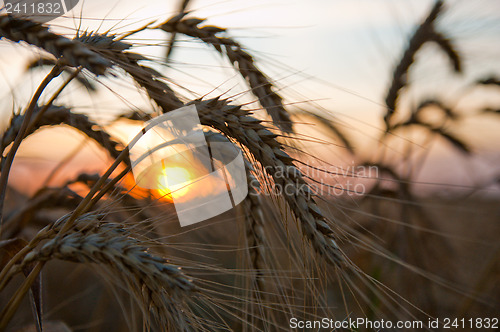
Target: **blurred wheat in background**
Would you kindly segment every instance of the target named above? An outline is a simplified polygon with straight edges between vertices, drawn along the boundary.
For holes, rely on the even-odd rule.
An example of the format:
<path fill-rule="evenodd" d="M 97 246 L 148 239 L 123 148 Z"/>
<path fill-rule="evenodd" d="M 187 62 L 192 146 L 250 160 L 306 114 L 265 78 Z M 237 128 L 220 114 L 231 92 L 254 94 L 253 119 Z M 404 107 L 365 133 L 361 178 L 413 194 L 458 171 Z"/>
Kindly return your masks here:
<path fill-rule="evenodd" d="M 500 69 L 499 60 L 500 9 L 495 1 L 373 1 L 291 2 L 289 13 L 280 5 L 263 3 L 258 10 L 238 2 L 185 1 L 161 4 L 153 0 L 140 9 L 123 0 L 108 8 L 90 0 L 81 2 L 72 12 L 45 24 L 0 11 L 0 62 L 2 98 L 0 201 L 0 331 L 289 331 L 291 319 L 305 321 L 357 319 L 427 322 L 436 318 L 497 318 L 500 307 L 499 182 Z M 231 142 L 244 156 L 249 194 L 241 204 L 217 217 L 186 227 L 180 227 L 173 202 L 177 196 L 189 200 L 190 189 L 200 195 L 213 196 L 213 187 L 143 189 L 137 186 L 132 175 L 128 144 L 149 119 L 194 104 L 208 141 Z M 379 51 L 351 53 L 357 39 L 352 31 L 345 46 L 337 36 L 348 34 L 350 21 L 369 16 L 370 8 L 384 26 L 369 38 Z M 260 33 L 264 23 L 241 30 L 235 21 L 254 14 L 277 24 L 271 31 L 285 31 L 283 36 Z M 290 40 L 291 64 L 299 58 L 307 59 L 312 74 L 288 65 L 274 40 Z M 299 19 L 286 28 L 277 26 L 287 17 L 296 20 L 301 8 L 307 8 L 320 29 L 310 32 Z M 363 72 L 353 58 L 363 56 L 376 79 L 367 89 Z M 179 182 L 192 180 L 196 159 L 190 167 L 174 169 Z M 221 16 L 234 23 L 234 28 L 219 25 Z M 259 51 L 246 46 L 244 40 L 262 46 Z M 384 25 L 396 22 L 401 26 L 389 29 Z M 351 90 L 351 82 L 364 82 Z M 334 20 L 345 15 L 345 23 Z"/>

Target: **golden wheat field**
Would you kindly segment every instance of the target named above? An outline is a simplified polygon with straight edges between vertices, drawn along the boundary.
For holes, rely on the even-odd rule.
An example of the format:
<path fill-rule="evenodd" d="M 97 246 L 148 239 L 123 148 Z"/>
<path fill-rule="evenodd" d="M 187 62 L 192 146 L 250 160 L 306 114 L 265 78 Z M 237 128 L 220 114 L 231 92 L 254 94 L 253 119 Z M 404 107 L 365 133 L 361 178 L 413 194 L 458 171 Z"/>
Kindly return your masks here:
<path fill-rule="evenodd" d="M 4 0 L 0 8 L 0 149 L 0 331 L 90 331 L 496 331 L 500 325 L 500 6 L 497 0 L 306 0 L 245 2 L 240 0 L 113 1 L 81 0 Z"/>

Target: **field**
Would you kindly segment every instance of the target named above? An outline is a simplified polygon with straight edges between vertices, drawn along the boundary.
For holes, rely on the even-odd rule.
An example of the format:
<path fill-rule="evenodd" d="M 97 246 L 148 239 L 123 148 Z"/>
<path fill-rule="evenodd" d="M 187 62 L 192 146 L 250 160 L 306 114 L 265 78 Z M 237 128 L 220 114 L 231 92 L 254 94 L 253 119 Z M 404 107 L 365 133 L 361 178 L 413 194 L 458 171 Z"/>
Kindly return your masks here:
<path fill-rule="evenodd" d="M 0 211 L 0 331 L 289 331 L 350 330 L 357 331 L 448 330 L 498 329 L 500 260 L 500 145 L 500 64 L 498 4 L 492 1 L 381 1 L 291 2 L 287 11 L 280 5 L 263 3 L 254 7 L 239 2 L 183 1 L 162 7 L 154 0 L 140 8 L 125 0 L 109 6 L 88 0 L 59 18 L 19 14 L 7 3 L 0 13 L 1 136 Z M 307 11 L 314 15 L 301 21 L 296 18 Z M 371 19 L 378 24 L 370 30 L 365 23 Z M 359 39 L 360 31 L 371 37 Z"/>

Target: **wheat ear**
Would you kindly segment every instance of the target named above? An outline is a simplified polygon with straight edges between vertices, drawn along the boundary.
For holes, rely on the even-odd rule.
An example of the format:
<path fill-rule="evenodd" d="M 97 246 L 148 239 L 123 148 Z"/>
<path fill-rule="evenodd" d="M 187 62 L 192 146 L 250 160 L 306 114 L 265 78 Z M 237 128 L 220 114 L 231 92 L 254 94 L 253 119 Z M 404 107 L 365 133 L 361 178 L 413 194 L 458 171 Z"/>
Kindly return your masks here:
<path fill-rule="evenodd" d="M 396 104 L 399 96 L 400 90 L 406 86 L 408 82 L 408 78 L 407 78 L 409 69 L 414 62 L 416 54 L 423 44 L 431 40 L 435 34 L 434 29 L 434 23 L 441 11 L 443 6 L 443 0 L 438 0 L 433 7 L 425 20 L 418 28 L 410 39 L 407 47 L 400 61 L 394 71 L 391 85 L 387 93 L 385 101 L 387 109 L 384 120 L 388 129 L 390 126 L 390 120 L 396 109 Z"/>
<path fill-rule="evenodd" d="M 87 34 L 77 37 L 78 40 L 87 45 L 89 49 L 100 55 L 124 70 L 141 86 L 145 89 L 151 99 L 155 101 L 164 111 L 170 111 L 182 107 L 183 104 L 172 89 L 161 79 L 166 79 L 162 74 L 153 69 L 138 63 L 138 61 L 145 60 L 150 60 L 142 55 L 129 51 L 132 45 L 122 41 L 116 40 L 114 35 L 98 34 Z"/>
<path fill-rule="evenodd" d="M 258 289 L 263 291 L 264 287 L 262 277 L 262 270 L 264 269 L 263 260 L 265 253 L 264 245 L 266 241 L 266 237 L 264 229 L 264 224 L 265 220 L 261 202 L 258 196 L 259 187 L 257 188 L 259 181 L 254 176 L 250 170 L 252 167 L 248 161 L 246 167 L 247 173 L 248 195 L 244 202 L 247 230 L 247 239 L 249 250 L 251 263 L 256 272 L 255 282 Z"/>
<path fill-rule="evenodd" d="M 477 81 L 477 84 L 486 85 L 488 85 L 500 87 L 500 78 L 493 76 L 489 76 L 491 77 L 484 78 Z"/>
<path fill-rule="evenodd" d="M 92 139 L 108 151 L 112 158 L 116 158 L 120 153 L 122 149 L 121 144 L 115 140 L 104 130 L 100 129 L 98 125 L 89 119 L 86 115 L 73 113 L 69 108 L 61 106 L 51 105 L 37 123 L 32 123 L 30 132 L 26 132 L 26 136 L 33 134 L 38 129 L 43 126 L 47 126 L 65 124 L 78 130 Z M 6 132 L 3 134 L 0 147 L 0 151 L 3 151 L 8 145 L 12 143 L 20 129 L 24 119 L 24 114 L 15 114 L 11 120 L 10 125 Z M 34 112 L 35 116 L 42 107 L 37 106 Z"/>
<path fill-rule="evenodd" d="M 0 20 L 0 37 L 16 42 L 24 41 L 28 43 L 39 47 L 52 54 L 57 58 L 62 57 L 68 65 L 75 67 L 82 66 L 97 75 L 105 73 L 107 69 L 116 64 L 131 75 L 140 85 L 144 87 L 150 96 L 154 100 L 165 110 L 180 108 L 182 104 L 168 85 L 157 79 L 163 77 L 158 72 L 150 68 L 137 64 L 141 60 L 148 60 L 144 56 L 131 52 L 124 52 L 133 45 L 114 40 L 113 36 L 94 34 L 84 34 L 72 40 L 51 32 L 44 25 L 24 19 L 18 19 L 8 15 L 1 15 Z"/>
<path fill-rule="evenodd" d="M 29 20 L 15 18 L 10 15 L 0 15 L 0 37 L 16 42 L 24 41 L 35 46 L 42 48 L 53 55 L 57 58 L 64 58 L 68 65 L 75 67 L 82 66 L 97 75 L 104 74 L 107 68 L 111 66 L 110 62 L 94 52 L 90 50 L 81 43 L 53 33 L 45 26 Z"/>
<path fill-rule="evenodd" d="M 190 297 L 196 289 L 192 281 L 181 272 L 179 267 L 170 264 L 163 258 L 153 255 L 147 251 L 147 244 L 133 237 L 121 226 L 117 224 L 96 222 L 92 223 L 80 221 L 77 227 L 68 233 L 59 235 L 45 243 L 42 247 L 27 254 L 23 260 L 21 266 L 25 266 L 34 262 L 42 262 L 54 259 L 58 259 L 82 263 L 94 263 L 108 268 L 116 274 L 118 280 L 124 280 L 143 309 L 146 321 L 149 321 L 149 315 L 165 330 L 170 326 L 186 327 L 189 322 L 189 314 L 183 307 L 186 298 Z M 53 229 L 58 229 L 62 225 L 58 224 Z"/>
<path fill-rule="evenodd" d="M 275 87 L 264 73 L 256 67 L 253 57 L 247 52 L 242 49 L 241 45 L 232 39 L 227 37 L 221 37 L 217 35 L 226 29 L 213 26 L 198 26 L 205 20 L 196 18 L 185 19 L 185 12 L 170 19 L 160 27 L 161 29 L 170 33 L 180 33 L 192 37 L 197 38 L 206 43 L 213 46 L 220 54 L 225 54 L 230 61 L 247 81 L 254 94 L 259 100 L 260 104 L 265 108 L 267 112 L 272 118 L 275 124 L 285 131 L 292 132 L 292 122 L 288 113 L 283 105 L 282 98 L 274 91 Z"/>
<path fill-rule="evenodd" d="M 195 101 L 200 119 L 201 124 L 213 127 L 227 136 L 237 140 L 241 145 L 245 146 L 266 171 L 273 178 L 275 183 L 283 188 L 295 188 L 295 193 L 283 192 L 284 197 L 294 213 L 299 219 L 301 227 L 317 252 L 333 264 L 338 265 L 349 264 L 336 242 L 334 232 L 323 214 L 312 198 L 312 190 L 302 176 L 301 171 L 293 165 L 294 159 L 285 152 L 282 146 L 276 139 L 277 135 L 268 130 L 259 119 L 251 116 L 249 112 L 236 105 L 230 105 L 226 100 L 212 99 L 203 101 Z"/>
<path fill-rule="evenodd" d="M 19 209 L 9 216 L 6 220 L 3 227 L 7 238 L 15 237 L 26 225 L 26 223 L 31 222 L 32 217 L 39 211 L 43 209 L 59 208 L 62 207 L 70 209 L 74 209 L 82 199 L 79 195 L 67 187 L 63 187 L 59 188 L 44 188 L 40 190 Z"/>

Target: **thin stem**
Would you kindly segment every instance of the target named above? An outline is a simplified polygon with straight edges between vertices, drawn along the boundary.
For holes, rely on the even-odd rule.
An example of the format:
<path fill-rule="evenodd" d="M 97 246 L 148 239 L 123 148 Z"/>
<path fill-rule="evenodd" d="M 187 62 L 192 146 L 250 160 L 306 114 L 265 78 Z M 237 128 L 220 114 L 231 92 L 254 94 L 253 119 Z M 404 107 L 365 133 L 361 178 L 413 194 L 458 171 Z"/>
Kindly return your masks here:
<path fill-rule="evenodd" d="M 126 166 L 126 167 L 120 174 L 115 177 L 100 190 L 98 194 L 94 197 L 85 210 L 87 211 L 93 207 L 102 197 L 118 183 L 130 170 L 131 168 L 130 166 Z"/>
<path fill-rule="evenodd" d="M 96 200 L 100 199 L 103 194 L 100 194 L 96 196 L 95 200 L 93 200 L 94 196 L 100 189 L 113 172 L 119 165 L 123 161 L 129 156 L 129 148 L 131 143 L 129 143 L 118 156 L 113 163 L 108 169 L 99 179 L 93 186 L 89 192 L 85 197 L 80 203 L 65 223 L 61 229 L 59 233 L 62 234 L 68 231 L 72 226 L 77 218 L 82 214 L 86 212 L 89 208 L 95 204 Z M 146 127 L 141 131 L 130 141 L 135 143 L 144 132 L 150 130 L 152 127 Z M 112 185 L 120 179 L 129 171 L 129 166 L 114 180 L 116 181 L 111 181 Z M 102 192 L 106 193 L 110 188 L 104 187 Z"/>
<path fill-rule="evenodd" d="M 3 208 L 6 192 L 10 170 L 16 153 L 21 143 L 22 142 L 29 127 L 32 115 L 39 99 L 44 90 L 51 81 L 61 73 L 62 69 L 61 64 L 56 64 L 38 87 L 29 104 L 24 114 L 24 119 L 20 129 L 6 158 L 5 163 L 1 166 L 0 185 L 0 236 L 1 234 L 3 219 Z"/>
<path fill-rule="evenodd" d="M 7 304 L 5 308 L 0 315 L 1 318 L 0 323 L 0 331 L 3 331 L 17 310 L 22 301 L 22 300 L 31 287 L 33 283 L 36 279 L 42 269 L 44 265 L 44 262 L 38 262 L 21 286 Z"/>
<path fill-rule="evenodd" d="M 171 33 L 170 39 L 168 43 L 166 55 L 165 59 L 167 63 L 171 57 L 174 48 L 174 44 L 176 40 L 177 31 L 176 33 L 175 31 Z M 190 0 L 182 0 L 179 7 L 178 13 L 181 14 L 185 12 Z"/>
<path fill-rule="evenodd" d="M 44 239 L 45 239 L 52 235 L 54 232 L 53 230 L 46 228 L 41 231 L 22 249 L 15 254 L 7 263 L 0 272 L 0 290 L 1 292 L 8 282 L 9 278 L 9 273 L 12 267 L 15 263 L 19 261 L 31 250 L 36 247 L 37 244 Z"/>
<path fill-rule="evenodd" d="M 67 155 L 64 158 L 50 173 L 46 178 L 43 183 L 41 187 L 44 188 L 49 186 L 49 184 L 59 171 L 71 161 L 78 155 L 84 147 L 87 142 L 88 138 L 84 138 L 80 144 L 72 151 Z"/>
<path fill-rule="evenodd" d="M 108 169 L 105 174 L 103 174 L 80 203 L 65 223 L 60 232 L 62 234 L 69 230 L 73 226 L 74 222 L 81 214 L 85 213 L 90 206 L 89 204 L 94 196 L 109 177 L 112 173 L 118 166 L 128 155 L 128 145 L 118 156 L 115 161 Z"/>
<path fill-rule="evenodd" d="M 31 131 L 32 127 L 39 123 L 44 114 L 49 108 L 67 85 L 82 71 L 83 67 L 79 67 L 74 71 L 73 72 L 68 78 L 58 89 L 52 96 L 46 104 L 38 111 L 34 120 L 30 122 L 30 126 L 28 127 L 27 132 Z"/>

